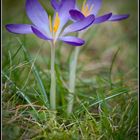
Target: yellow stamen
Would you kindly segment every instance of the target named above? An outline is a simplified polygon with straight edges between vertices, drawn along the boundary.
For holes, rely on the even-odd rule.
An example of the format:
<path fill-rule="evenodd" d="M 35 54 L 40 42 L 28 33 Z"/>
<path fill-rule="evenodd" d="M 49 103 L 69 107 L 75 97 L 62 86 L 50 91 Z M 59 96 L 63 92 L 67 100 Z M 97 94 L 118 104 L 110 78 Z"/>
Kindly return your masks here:
<path fill-rule="evenodd" d="M 49 24 L 50 32 L 53 32 L 52 27 L 52 23 L 51 16 L 49 16 Z"/>
<path fill-rule="evenodd" d="M 88 11 L 89 13 L 88 9 L 89 9 L 88 5 L 86 5 L 84 10 L 83 13 L 85 16 L 88 16 Z"/>
<path fill-rule="evenodd" d="M 82 14 L 85 8 L 86 0 L 84 0 L 81 11 L 82 11 Z"/>
<path fill-rule="evenodd" d="M 52 34 L 53 36 L 55 32 L 56 33 L 59 27 L 60 23 L 60 19 L 58 13 L 56 13 L 56 17 L 55 17 L 53 25 L 52 24 L 52 20 L 50 15 L 49 18 L 49 27 L 50 31 Z"/>
<path fill-rule="evenodd" d="M 60 24 L 60 19 L 58 13 L 56 13 L 56 17 L 55 17 L 53 29 L 54 33 L 57 32 L 58 29 Z"/>
<path fill-rule="evenodd" d="M 90 6 L 90 8 L 88 4 L 86 4 L 86 0 L 84 0 L 81 11 L 82 11 L 82 12 L 84 16 L 88 16 L 91 12 L 93 8 L 93 5 Z"/>

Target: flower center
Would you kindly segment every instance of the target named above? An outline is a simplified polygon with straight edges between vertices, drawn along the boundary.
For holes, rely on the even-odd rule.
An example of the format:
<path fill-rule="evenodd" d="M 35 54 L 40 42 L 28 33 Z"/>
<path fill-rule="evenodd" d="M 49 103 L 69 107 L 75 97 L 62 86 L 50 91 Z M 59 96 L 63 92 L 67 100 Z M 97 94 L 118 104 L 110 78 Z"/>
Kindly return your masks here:
<path fill-rule="evenodd" d="M 83 15 L 86 16 L 90 15 L 90 14 L 93 9 L 93 3 L 90 7 L 87 3 L 86 5 L 86 0 L 84 0 L 81 11 L 82 11 Z"/>
<path fill-rule="evenodd" d="M 49 18 L 49 25 L 50 31 L 52 34 L 56 33 L 59 27 L 60 23 L 60 19 L 58 14 L 57 12 L 54 20 L 54 23 L 52 25 L 52 20 L 50 15 Z"/>

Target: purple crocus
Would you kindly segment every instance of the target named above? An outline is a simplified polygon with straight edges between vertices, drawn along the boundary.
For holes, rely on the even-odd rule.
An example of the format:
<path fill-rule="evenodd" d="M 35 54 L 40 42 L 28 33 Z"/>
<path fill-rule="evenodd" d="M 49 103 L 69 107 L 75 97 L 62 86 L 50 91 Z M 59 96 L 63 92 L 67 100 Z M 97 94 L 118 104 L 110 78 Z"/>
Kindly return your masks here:
<path fill-rule="evenodd" d="M 115 15 L 110 12 L 101 16 L 97 16 L 100 9 L 102 5 L 102 0 L 84 0 L 83 4 L 80 10 L 77 6 L 75 9 L 70 10 L 70 14 L 72 19 L 76 21 L 82 20 L 88 16 L 92 14 L 95 15 L 95 22 L 94 20 L 93 24 L 97 24 L 107 21 L 118 21 L 123 20 L 129 17 L 129 15 L 128 14 L 116 15 Z"/>
<path fill-rule="evenodd" d="M 73 36 L 63 36 L 63 28 L 70 18 L 69 12 L 70 10 L 75 8 L 75 0 L 62 0 L 59 4 L 58 2 L 56 6 L 56 1 L 55 1 L 52 3 L 55 7 L 55 11 L 53 19 L 49 16 L 38 1 L 39 0 L 26 0 L 26 11 L 27 15 L 32 22 L 34 24 L 10 24 L 6 25 L 6 29 L 10 32 L 18 34 L 34 34 L 41 39 L 50 41 L 55 42 L 58 40 L 60 40 L 68 44 L 75 46 L 80 46 L 84 44 L 84 40 L 81 39 Z M 66 27 L 64 31 L 66 30 L 68 34 L 69 33 L 74 32 L 85 29 L 85 28 L 89 26 L 93 23 L 95 19 L 94 15 L 91 14 L 80 21 L 82 22 L 77 21 Z"/>
<path fill-rule="evenodd" d="M 66 35 L 62 32 L 72 33 L 70 32 L 76 32 L 84 29 L 89 26 L 93 23 L 95 19 L 95 15 L 90 15 L 84 18 L 83 20 L 77 21 L 69 25 L 63 29 L 63 28 L 66 24 L 70 18 L 69 10 L 70 12 L 70 10 L 75 8 L 75 0 L 62 0 L 59 3 L 55 1 L 52 3 L 55 8 L 54 15 L 53 19 L 49 16 L 38 1 L 39 0 L 26 0 L 26 12 L 29 18 L 32 22 L 34 24 L 10 24 L 6 25 L 6 29 L 10 32 L 18 34 L 34 34 L 41 39 L 50 41 L 51 47 L 51 78 L 50 97 L 50 105 L 51 109 L 56 109 L 56 85 L 55 66 L 55 50 L 56 46 L 55 45 L 57 40 L 60 40 L 64 42 L 73 46 L 80 46 L 84 44 L 84 40 L 81 39 L 73 36 L 64 36 Z"/>
<path fill-rule="evenodd" d="M 92 14 L 95 15 L 95 19 L 93 23 L 91 25 L 99 24 L 104 22 L 107 21 L 118 21 L 123 20 L 129 17 L 129 15 L 127 14 L 119 15 L 115 15 L 110 12 L 105 14 L 101 16 L 98 16 L 98 13 L 102 5 L 102 0 L 84 0 L 81 8 L 78 8 L 78 6 L 75 7 L 75 9 L 71 9 L 69 13 L 70 13 L 71 17 L 71 20 L 75 22 L 75 21 L 79 21 L 79 22 L 83 20 Z M 68 96 L 68 100 L 67 113 L 70 114 L 72 113 L 74 100 L 75 87 L 76 81 L 76 73 L 77 61 L 80 50 L 80 47 L 78 47 L 74 49 L 73 57 L 72 58 L 70 64 L 69 81 L 69 88 L 70 94 Z M 63 35 L 68 33 L 69 30 L 65 29 L 64 33 Z M 53 6 L 54 8 L 57 6 Z M 79 34 L 80 36 L 80 31 Z M 53 1 L 55 0 L 51 0 Z"/>

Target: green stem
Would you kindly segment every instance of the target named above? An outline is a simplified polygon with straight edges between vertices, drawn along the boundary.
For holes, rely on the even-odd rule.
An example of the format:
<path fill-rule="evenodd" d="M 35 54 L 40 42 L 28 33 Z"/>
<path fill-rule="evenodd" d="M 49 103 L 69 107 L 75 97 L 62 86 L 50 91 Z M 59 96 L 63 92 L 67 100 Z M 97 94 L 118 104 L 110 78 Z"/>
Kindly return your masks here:
<path fill-rule="evenodd" d="M 56 84 L 55 69 L 55 44 L 56 43 L 52 42 L 51 51 L 51 81 L 50 96 L 50 105 L 51 109 L 55 110 L 56 108 Z"/>
<path fill-rule="evenodd" d="M 80 47 L 76 47 L 74 51 L 74 53 L 71 61 L 70 62 L 70 67 L 69 82 L 69 90 L 70 94 L 68 96 L 68 104 L 67 111 L 68 115 L 72 113 L 73 107 L 74 97 L 75 89 L 76 77 L 76 73 L 77 61 L 80 49 Z"/>

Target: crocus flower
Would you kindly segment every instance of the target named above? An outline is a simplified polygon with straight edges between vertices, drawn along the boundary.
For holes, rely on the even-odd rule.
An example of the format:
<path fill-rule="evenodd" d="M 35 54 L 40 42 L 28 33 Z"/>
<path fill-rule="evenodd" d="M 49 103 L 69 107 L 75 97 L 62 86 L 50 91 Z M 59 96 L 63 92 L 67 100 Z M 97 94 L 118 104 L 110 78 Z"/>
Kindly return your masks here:
<path fill-rule="evenodd" d="M 70 13 L 72 21 L 79 21 L 83 20 L 92 14 L 95 15 L 95 19 L 93 23 L 90 25 L 98 24 L 102 23 L 106 21 L 119 21 L 128 18 L 129 16 L 128 14 L 120 15 L 115 15 L 110 12 L 106 14 L 99 16 L 98 17 L 98 13 L 102 5 L 102 0 L 84 0 L 81 8 L 78 8 L 78 6 L 75 6 L 75 9 L 71 9 L 69 13 Z M 67 113 L 70 114 L 72 113 L 73 106 L 74 100 L 75 87 L 76 79 L 76 73 L 77 61 L 80 49 L 81 48 L 75 48 L 73 57 L 71 63 L 70 61 L 70 66 L 69 83 L 69 88 L 70 94 L 68 96 L 68 100 Z M 64 34 L 68 33 L 66 29 L 64 32 Z M 56 7 L 55 5 L 54 8 Z M 85 32 L 84 30 L 83 33 Z"/>
<path fill-rule="evenodd" d="M 53 3 L 56 7 L 54 8 L 56 9 L 54 15 L 53 19 L 49 16 L 38 1 L 39 0 L 26 0 L 26 12 L 30 20 L 31 20 L 33 24 L 10 24 L 6 25 L 6 29 L 10 32 L 18 34 L 34 34 L 41 39 L 55 42 L 58 40 L 60 40 L 68 44 L 75 46 L 80 46 L 84 44 L 84 40 L 81 39 L 73 36 L 63 36 L 63 33 L 62 35 L 64 25 L 66 24 L 70 17 L 69 12 L 70 9 L 74 9 L 75 5 L 75 0 L 62 0 L 61 3 L 57 3 L 57 6 L 56 3 L 55 5 L 56 1 L 53 1 Z M 94 15 L 90 14 L 92 15 L 88 16 L 79 22 L 79 21 L 76 22 L 69 25 L 65 28 L 65 30 L 67 33 L 74 32 L 85 29 L 87 27 L 91 25 L 94 21 L 95 20 Z"/>
<path fill-rule="evenodd" d="M 95 15 L 95 22 L 94 20 L 93 24 L 97 24 L 107 21 L 118 21 L 123 20 L 129 17 L 129 15 L 128 14 L 116 15 L 115 15 L 110 12 L 101 16 L 97 16 L 100 9 L 102 5 L 102 0 L 84 0 L 83 3 L 83 4 L 81 8 L 76 7 L 75 9 L 70 10 L 70 14 L 73 20 L 79 21 L 77 20 L 82 20 L 88 16 L 92 14 Z"/>
<path fill-rule="evenodd" d="M 58 3 L 55 1 L 53 1 L 54 6 L 57 6 L 55 11 L 53 19 L 49 16 L 38 1 L 39 0 L 26 0 L 26 11 L 29 18 L 32 22 L 34 24 L 10 24 L 6 25 L 6 29 L 10 32 L 18 34 L 34 34 L 41 39 L 50 41 L 52 46 L 51 47 L 51 78 L 50 97 L 50 105 L 51 109 L 56 109 L 56 86 L 55 67 L 55 44 L 57 40 L 60 40 L 68 44 L 75 46 L 80 46 L 84 44 L 84 40 L 81 39 L 73 36 L 66 36 L 62 33 L 64 32 L 69 33 L 79 31 L 84 29 L 89 26 L 93 23 L 95 19 L 95 15 L 90 15 L 83 19 L 84 20 L 77 21 L 69 25 L 63 30 L 63 28 L 66 24 L 70 18 L 69 12 L 70 10 L 75 8 L 75 0 L 60 0 L 62 1 Z"/>

